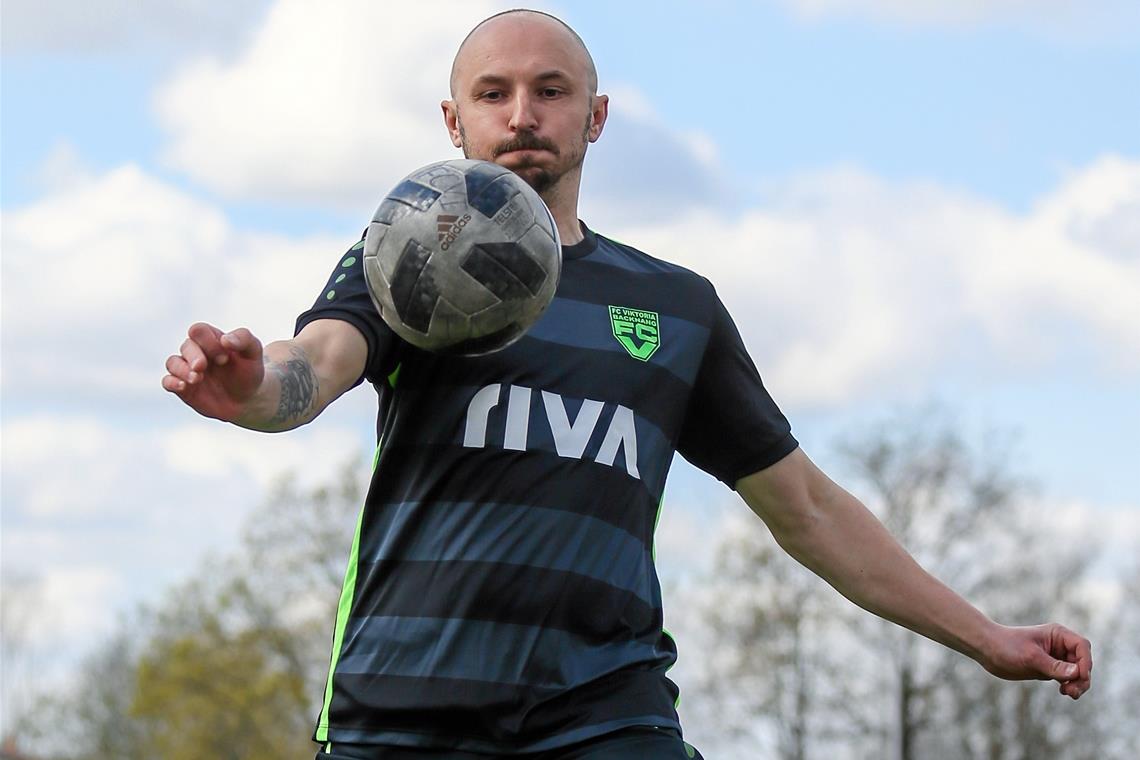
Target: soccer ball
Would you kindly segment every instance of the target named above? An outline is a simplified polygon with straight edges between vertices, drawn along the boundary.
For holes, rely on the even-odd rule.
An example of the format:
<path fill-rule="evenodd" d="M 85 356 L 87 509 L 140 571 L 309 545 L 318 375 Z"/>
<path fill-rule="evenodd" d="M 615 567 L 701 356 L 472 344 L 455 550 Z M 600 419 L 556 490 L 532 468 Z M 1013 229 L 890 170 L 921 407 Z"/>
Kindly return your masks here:
<path fill-rule="evenodd" d="M 516 341 L 542 314 L 554 297 L 561 271 L 561 246 L 554 219 L 539 195 L 514 172 L 490 162 L 462 159 L 434 163 L 412 172 L 384 197 L 366 232 L 363 266 L 371 297 L 387 324 L 402 338 L 416 346 L 433 352 L 472 356 L 498 351 Z"/>

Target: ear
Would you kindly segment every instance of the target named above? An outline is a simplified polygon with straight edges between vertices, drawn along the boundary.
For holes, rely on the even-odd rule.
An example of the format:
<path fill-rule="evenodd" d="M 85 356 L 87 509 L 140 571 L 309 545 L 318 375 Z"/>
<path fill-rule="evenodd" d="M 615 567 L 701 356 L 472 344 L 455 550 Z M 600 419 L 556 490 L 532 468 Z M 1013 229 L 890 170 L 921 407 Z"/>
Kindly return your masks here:
<path fill-rule="evenodd" d="M 609 99 L 608 95 L 597 95 L 593 97 L 590 126 L 587 132 L 587 135 L 590 142 L 596 142 L 599 138 L 601 134 L 608 116 L 608 105 Z"/>
<path fill-rule="evenodd" d="M 459 120 L 458 107 L 454 100 L 443 100 L 441 104 L 445 124 L 452 142 L 455 147 L 459 148 L 463 147 L 461 132 L 459 125 Z"/>

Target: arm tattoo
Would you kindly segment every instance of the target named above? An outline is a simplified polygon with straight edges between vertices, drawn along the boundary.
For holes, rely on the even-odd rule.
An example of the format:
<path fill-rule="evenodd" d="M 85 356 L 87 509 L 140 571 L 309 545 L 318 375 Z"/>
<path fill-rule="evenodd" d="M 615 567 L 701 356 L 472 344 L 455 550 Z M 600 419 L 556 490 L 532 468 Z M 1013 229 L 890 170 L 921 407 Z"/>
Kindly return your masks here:
<path fill-rule="evenodd" d="M 317 378 L 305 353 L 300 347 L 294 346 L 290 348 L 291 357 L 283 362 L 277 362 L 266 359 L 267 369 L 272 371 L 278 376 L 280 383 L 280 398 L 277 411 L 269 423 L 274 425 L 306 417 L 310 411 L 316 397 L 319 387 Z"/>

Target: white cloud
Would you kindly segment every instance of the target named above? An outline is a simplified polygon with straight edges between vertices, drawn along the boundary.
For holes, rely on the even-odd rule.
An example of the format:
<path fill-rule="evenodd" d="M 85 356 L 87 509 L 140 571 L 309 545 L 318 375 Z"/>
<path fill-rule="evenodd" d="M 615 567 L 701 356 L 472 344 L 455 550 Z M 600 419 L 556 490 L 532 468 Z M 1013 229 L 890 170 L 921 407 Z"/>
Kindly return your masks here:
<path fill-rule="evenodd" d="M 473 25 L 503 4 L 443 2 L 427 6 L 394 6 L 362 1 L 341 3 L 318 10 L 302 0 L 279 0 L 242 54 L 231 61 L 203 58 L 186 65 L 159 89 L 154 101 L 157 114 L 169 137 L 162 154 L 169 165 L 228 197 L 348 208 L 366 215 L 397 180 L 421 164 L 460 156 L 446 135 L 439 104 L 448 95 L 447 83 L 454 50 Z M 611 117 L 604 139 L 590 148 L 585 187 L 606 209 L 616 204 L 628 212 L 662 218 L 693 202 L 709 205 L 729 195 L 712 141 L 702 133 L 682 134 L 666 128 L 636 88 L 612 87 Z"/>
<path fill-rule="evenodd" d="M 144 2 L 133 0 L 103 0 L 96 4 L 73 0 L 4 0 L 2 34 L 4 55 L 30 53 L 113 54 L 136 50 L 152 52 L 206 48 L 227 49 L 241 40 L 249 22 L 263 11 L 266 0 L 233 0 L 223 3 L 206 0 L 167 0 Z"/>
<path fill-rule="evenodd" d="M 1125 211 L 1140 202 L 1140 162 L 1108 156 L 1075 173 L 1024 215 L 1016 215 L 994 205 L 932 184 L 890 183 L 856 170 L 843 169 L 794 177 L 774 188 L 766 207 L 732 217 L 701 211 L 670 221 L 616 229 L 619 238 L 661 257 L 689 266 L 711 278 L 730 308 L 761 370 L 783 403 L 793 405 L 837 403 L 929 385 L 934 377 L 968 363 L 998 372 L 1029 373 L 1091 353 L 1101 371 L 1132 376 L 1140 364 L 1140 256 L 1120 253 L 1140 250 L 1140 242 Z"/>
<path fill-rule="evenodd" d="M 300 487 L 309 488 L 326 483 L 330 474 L 335 472 L 361 448 L 361 436 L 347 429 L 330 427 L 323 418 L 322 424 L 304 432 L 285 435 L 262 435 L 231 426 L 219 424 L 202 424 L 196 421 L 162 432 L 156 436 L 166 466 L 173 472 L 188 476 L 198 482 L 214 480 L 220 483 L 236 478 L 253 478 L 260 491 L 267 491 L 284 476 L 295 475 Z M 370 420 L 366 417 L 360 421 L 360 430 L 368 430 Z"/>
<path fill-rule="evenodd" d="M 367 448 L 375 408 L 363 392 L 316 425 L 284 436 L 261 435 L 202 419 L 173 401 L 170 417 L 114 412 L 104 407 L 86 417 L 42 413 L 14 418 L 7 410 L 3 426 L 3 532 L 0 536 L 5 573 L 18 572 L 44 584 L 38 595 L 47 614 L 41 622 L 70 658 L 91 645 L 94 632 L 107 630 L 126 605 L 157 595 L 185 577 L 207 554 L 224 552 L 234 545 L 245 518 L 287 474 L 304 490 L 330 481 L 351 458 Z"/>
<path fill-rule="evenodd" d="M 192 482 L 209 492 L 216 487 L 223 492 L 234 479 L 247 483 L 242 493 L 253 499 L 289 474 L 304 488 L 322 484 L 352 456 L 366 446 L 374 410 L 365 398 L 344 404 L 346 413 L 351 406 L 354 414 L 330 414 L 321 424 L 286 435 L 266 435 L 199 418 L 179 405 L 170 415 L 154 419 L 159 424 L 141 429 L 116 425 L 100 416 L 73 417 L 47 413 L 7 418 L 3 423 L 6 524 L 61 520 L 108 519 L 147 520 L 147 513 L 161 512 L 169 503 L 181 503 L 188 495 L 162 497 L 167 484 Z M 200 510 L 207 519 L 212 510 Z"/>
<path fill-rule="evenodd" d="M 1072 171 L 1063 185 L 1040 201 L 1036 213 L 1053 231 L 1061 231 L 1076 242 L 1096 249 L 1126 262 L 1140 262 L 1140 173 L 1136 169 L 1136 162 L 1110 156 L 1102 159 L 1092 166 Z"/>
<path fill-rule="evenodd" d="M 439 104 L 446 97 L 450 63 L 458 43 L 474 24 L 498 8 L 487 2 L 397 5 L 360 0 L 315 6 L 304 0 L 277 1 L 246 49 L 232 63 L 203 58 L 184 67 L 160 89 L 155 99 L 156 113 L 171 137 L 164 153 L 167 163 L 229 196 L 332 203 L 369 210 L 396 180 L 421 164 L 458 156 L 444 129 Z"/>
<path fill-rule="evenodd" d="M 245 324 L 266 340 L 291 335 L 294 316 L 312 302 L 337 258 L 352 240 L 321 237 L 292 238 L 233 230 L 222 211 L 128 164 L 96 176 L 61 167 L 54 158 L 50 160 L 53 191 L 36 202 L 3 214 L 3 326 L 6 392 L 140 397 L 158 389 L 166 356 L 177 351 L 190 322 L 201 318 L 227 328 Z"/>
<path fill-rule="evenodd" d="M 1136 5 L 1128 0 L 1094 0 L 1087 2 L 1072 0 L 777 0 L 797 15 L 810 19 L 857 17 L 908 25 L 967 27 L 991 24 L 1004 24 L 1046 33 L 1055 37 L 1085 39 L 1123 38 L 1140 20 Z"/>
<path fill-rule="evenodd" d="M 125 579 L 106 566 L 78 563 L 62 557 L 40 568 L 33 574 L 14 572 L 6 565 L 2 574 L 4 654 L 3 682 L 5 703 L 5 727 L 10 728 L 8 717 L 30 707 L 28 703 L 46 682 L 59 675 L 68 658 L 79 655 L 108 632 L 114 620 L 110 611 L 122 606 L 126 586 Z"/>
<path fill-rule="evenodd" d="M 1041 504 L 1035 511 L 1049 515 L 1050 528 L 1057 534 L 1077 544 L 1092 544 L 1100 548 L 1091 566 L 1092 581 L 1101 589 L 1108 587 L 1119 593 L 1121 579 L 1140 555 L 1140 499 L 1134 504 L 1093 504 L 1077 501 Z"/>
<path fill-rule="evenodd" d="M 710 276 L 737 319 L 763 373 L 784 404 L 827 404 L 927 386 L 932 376 L 967 363 L 1020 374 L 1092 354 L 1095 369 L 1131 376 L 1140 364 L 1140 289 L 1140 239 L 1132 210 L 1140 206 L 1140 162 L 1110 155 L 1074 172 L 1023 215 L 931 183 L 891 183 L 852 168 L 798 175 L 772 184 L 765 205 L 736 215 L 705 209 L 695 201 L 640 192 L 645 202 L 685 211 L 662 218 L 646 212 L 602 231 Z M 227 328 L 245 324 L 266 340 L 289 335 L 295 314 L 307 307 L 348 239 L 298 238 L 235 230 L 220 210 L 128 164 L 98 176 L 62 169 L 52 160 L 55 189 L 41 200 L 3 215 L 5 389 L 33 395 L 59 392 L 153 399 L 166 355 L 176 351 L 188 323 L 201 317 Z M 693 171 L 715 176 L 716 166 L 693 160 Z"/>
<path fill-rule="evenodd" d="M 151 595 L 183 577 L 208 551 L 222 551 L 233 542 L 245 514 L 263 498 L 272 480 L 293 472 L 303 486 L 325 481 L 353 454 L 368 447 L 374 412 L 366 391 L 352 394 L 317 426 L 283 437 L 260 436 L 199 418 L 159 387 L 166 355 L 177 351 L 189 323 L 199 317 L 226 327 L 246 325 L 267 340 L 291 334 L 294 316 L 312 302 L 351 238 L 289 237 L 234 229 L 221 211 L 130 164 L 93 176 L 64 147 L 49 162 L 44 173 L 48 192 L 40 199 L 3 216 L 3 343 L 4 351 L 3 490 L 3 554 L 5 565 L 43 578 L 70 657 L 90 644 L 92 630 L 106 629 L 123 606 Z M 73 585 L 77 599 L 63 592 Z"/>
<path fill-rule="evenodd" d="M 128 465 L 134 458 L 120 459 L 108 453 L 123 454 L 122 439 L 117 440 L 112 429 L 93 418 L 68 419 L 42 416 L 6 420 L 3 426 L 5 483 L 8 518 L 14 513 L 41 516 L 110 514 L 117 512 L 116 484 L 130 476 Z"/>
<path fill-rule="evenodd" d="M 47 614 L 38 622 L 42 629 L 36 633 L 39 637 L 50 639 L 70 639 L 87 638 L 109 629 L 110 618 L 105 611 L 114 607 L 124 588 L 123 579 L 106 567 L 96 566 L 69 566 L 47 568 L 42 580 L 42 610 Z"/>
<path fill-rule="evenodd" d="M 704 209 L 739 207 L 742 196 L 737 183 L 721 164 L 715 142 L 703 132 L 681 132 L 669 127 L 638 89 L 620 84 L 608 90 L 611 97 L 609 117 L 601 140 L 590 146 L 583 175 L 582 216 L 595 224 L 610 225 L 632 218 L 648 222 L 667 220 L 681 213 Z"/>

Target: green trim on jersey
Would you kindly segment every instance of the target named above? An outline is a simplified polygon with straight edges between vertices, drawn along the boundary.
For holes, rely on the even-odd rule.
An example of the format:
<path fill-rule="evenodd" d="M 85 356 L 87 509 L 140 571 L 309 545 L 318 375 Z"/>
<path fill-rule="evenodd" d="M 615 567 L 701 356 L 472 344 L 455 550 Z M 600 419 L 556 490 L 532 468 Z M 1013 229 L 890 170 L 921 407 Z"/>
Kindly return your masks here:
<path fill-rule="evenodd" d="M 395 389 L 398 379 L 402 364 L 398 364 L 391 374 L 388 375 L 387 379 L 389 384 L 391 388 Z M 375 468 L 375 462 L 374 465 Z"/>
<path fill-rule="evenodd" d="M 329 717 L 333 690 L 333 678 L 343 644 L 344 635 L 355 593 L 360 539 L 365 508 L 362 506 L 359 513 L 337 610 L 329 671 L 326 683 L 326 689 L 315 737 L 316 742 L 328 742 Z M 372 470 L 375 471 L 382 445 L 378 444 L 374 454 Z"/>

